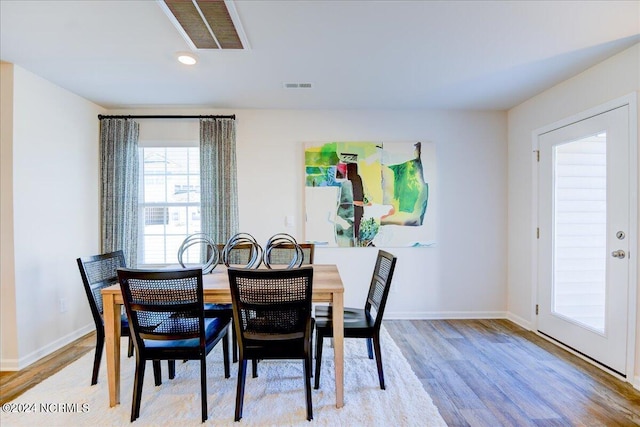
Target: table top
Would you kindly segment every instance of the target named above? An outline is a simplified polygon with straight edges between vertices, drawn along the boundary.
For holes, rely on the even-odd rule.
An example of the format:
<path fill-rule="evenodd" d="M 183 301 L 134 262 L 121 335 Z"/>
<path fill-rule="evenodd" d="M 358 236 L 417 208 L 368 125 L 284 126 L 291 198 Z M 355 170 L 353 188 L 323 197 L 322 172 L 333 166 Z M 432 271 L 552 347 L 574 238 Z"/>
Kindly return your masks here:
<path fill-rule="evenodd" d="M 333 294 L 340 293 L 344 293 L 344 287 L 337 266 L 330 264 L 313 264 L 313 301 L 331 301 Z M 223 265 L 218 265 L 211 273 L 203 275 L 203 292 L 206 299 L 211 299 L 230 300 L 230 291 L 227 271 L 227 267 Z M 120 285 L 116 284 L 102 289 L 102 295 L 113 295 L 117 303 L 122 303 Z"/>

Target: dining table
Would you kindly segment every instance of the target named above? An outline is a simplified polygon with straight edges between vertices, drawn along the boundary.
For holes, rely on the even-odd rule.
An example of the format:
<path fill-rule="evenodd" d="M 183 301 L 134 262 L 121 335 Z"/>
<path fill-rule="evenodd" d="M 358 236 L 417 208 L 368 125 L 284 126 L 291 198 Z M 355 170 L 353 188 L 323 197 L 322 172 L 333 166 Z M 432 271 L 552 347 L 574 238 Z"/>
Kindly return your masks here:
<path fill-rule="evenodd" d="M 336 407 L 341 408 L 344 404 L 344 317 L 343 313 L 344 305 L 344 287 L 337 266 L 332 264 L 313 264 L 313 280 L 312 299 L 314 303 L 330 303 L 333 307 L 333 335 L 335 374 L 335 387 Z M 120 403 L 120 359 L 121 313 L 123 301 L 120 285 L 116 284 L 102 289 L 103 303 L 103 312 L 106 346 L 106 357 L 110 408 Z M 211 273 L 203 275 L 203 294 L 205 303 L 232 303 L 227 267 L 219 264 Z"/>

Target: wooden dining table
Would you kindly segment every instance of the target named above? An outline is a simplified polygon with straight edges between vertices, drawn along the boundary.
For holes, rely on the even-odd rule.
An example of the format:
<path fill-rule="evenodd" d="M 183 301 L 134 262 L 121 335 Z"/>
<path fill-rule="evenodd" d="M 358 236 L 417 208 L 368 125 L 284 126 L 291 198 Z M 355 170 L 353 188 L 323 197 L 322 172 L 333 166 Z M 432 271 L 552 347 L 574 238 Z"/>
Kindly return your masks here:
<path fill-rule="evenodd" d="M 325 264 L 313 264 L 313 302 L 330 303 L 333 307 L 333 324 L 336 408 L 341 408 L 344 403 L 343 393 L 344 383 L 344 287 L 337 266 Z M 110 408 L 120 403 L 120 364 L 121 308 L 123 301 L 120 285 L 116 284 L 102 290 L 105 333 L 107 370 L 109 393 Z M 222 265 L 215 267 L 212 273 L 203 275 L 204 301 L 208 303 L 231 303 L 231 296 L 227 268 Z"/>

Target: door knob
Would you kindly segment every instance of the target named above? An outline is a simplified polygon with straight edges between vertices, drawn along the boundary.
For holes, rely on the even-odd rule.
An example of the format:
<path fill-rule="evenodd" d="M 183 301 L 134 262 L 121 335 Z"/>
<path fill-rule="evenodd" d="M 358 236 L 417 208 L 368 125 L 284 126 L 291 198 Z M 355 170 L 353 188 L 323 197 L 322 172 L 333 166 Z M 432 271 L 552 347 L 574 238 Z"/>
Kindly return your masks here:
<path fill-rule="evenodd" d="M 616 250 L 611 253 L 612 257 L 623 259 L 626 255 L 624 250 Z"/>

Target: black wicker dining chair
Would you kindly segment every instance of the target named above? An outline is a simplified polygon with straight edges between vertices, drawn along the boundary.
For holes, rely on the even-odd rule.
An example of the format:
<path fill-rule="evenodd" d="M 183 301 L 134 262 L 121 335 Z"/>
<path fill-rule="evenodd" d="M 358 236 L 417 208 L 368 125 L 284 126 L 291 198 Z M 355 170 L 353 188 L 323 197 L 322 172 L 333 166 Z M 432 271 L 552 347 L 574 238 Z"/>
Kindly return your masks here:
<path fill-rule="evenodd" d="M 103 302 L 101 290 L 107 287 L 118 283 L 117 269 L 126 267 L 123 251 L 119 250 L 114 252 L 77 258 L 77 262 L 96 329 L 96 344 L 91 385 L 97 384 L 102 355 L 104 347 L 105 335 L 103 316 Z M 121 336 L 129 336 L 128 345 L 128 357 L 133 356 L 133 342 L 130 337 L 130 329 L 126 314 L 121 313 Z M 154 369 L 154 377 L 157 386 L 161 384 L 161 373 L 159 364 L 155 364 Z M 175 372 L 175 362 L 169 360 L 169 379 L 174 378 Z"/>
<path fill-rule="evenodd" d="M 295 255 L 295 246 L 292 244 L 282 244 L 270 250 L 267 256 L 268 258 L 268 262 L 272 265 L 289 265 Z M 297 244 L 302 250 L 303 256 L 302 265 L 313 265 L 315 244 L 311 243 L 299 243 Z"/>
<path fill-rule="evenodd" d="M 247 265 L 250 261 L 252 253 L 251 251 L 252 247 L 249 245 L 238 245 L 231 249 L 228 255 L 230 265 Z M 205 303 L 205 318 L 214 318 L 218 317 L 232 319 L 233 317 L 232 304 L 216 303 Z M 236 335 L 235 328 L 232 328 L 231 338 L 232 352 L 232 359 L 235 364 L 238 360 L 237 338 Z M 224 264 L 222 258 L 222 252 L 225 246 L 224 244 L 218 244 L 217 247 L 219 254 L 218 264 Z"/>
<path fill-rule="evenodd" d="M 299 267 L 303 265 L 309 265 L 313 264 L 314 252 L 315 244 L 311 243 L 280 243 L 270 248 L 265 249 L 263 256 L 265 265 L 272 269 L 291 268 Z M 258 359 L 252 361 L 252 377 L 258 377 Z M 296 258 L 301 255 L 302 259 Z"/>
<path fill-rule="evenodd" d="M 208 417 L 206 381 L 206 357 L 216 344 L 222 340 L 225 379 L 230 377 L 227 334 L 229 323 L 229 319 L 217 318 L 205 319 L 204 314 L 202 269 L 191 269 L 172 271 L 159 271 L 118 269 L 118 277 L 122 291 L 125 308 L 130 321 L 132 337 L 136 351 L 136 364 L 132 402 L 131 421 L 136 420 L 140 415 L 140 407 L 146 361 L 173 360 L 200 360 L 202 422 L 206 421 Z"/>
<path fill-rule="evenodd" d="M 376 262 L 364 308 L 360 309 L 347 307 L 344 308 L 344 338 L 366 338 L 369 359 L 373 359 L 374 350 L 379 379 L 380 389 L 385 389 L 380 342 L 380 331 L 383 316 L 397 258 L 388 252 L 380 250 L 377 256 Z M 319 306 L 315 308 L 316 326 L 316 359 L 314 388 L 319 389 L 323 341 L 323 337 L 333 337 L 332 310 L 330 306 Z"/>
<path fill-rule="evenodd" d="M 234 321 L 239 347 L 239 360 L 235 415 L 235 421 L 242 419 L 247 361 L 275 359 L 302 359 L 304 364 L 304 378 L 306 399 L 307 419 L 311 420 L 313 416 L 311 393 L 311 369 L 313 320 L 311 313 L 313 267 L 308 266 L 295 269 L 261 270 L 229 268 L 228 272 L 233 305 Z"/>

